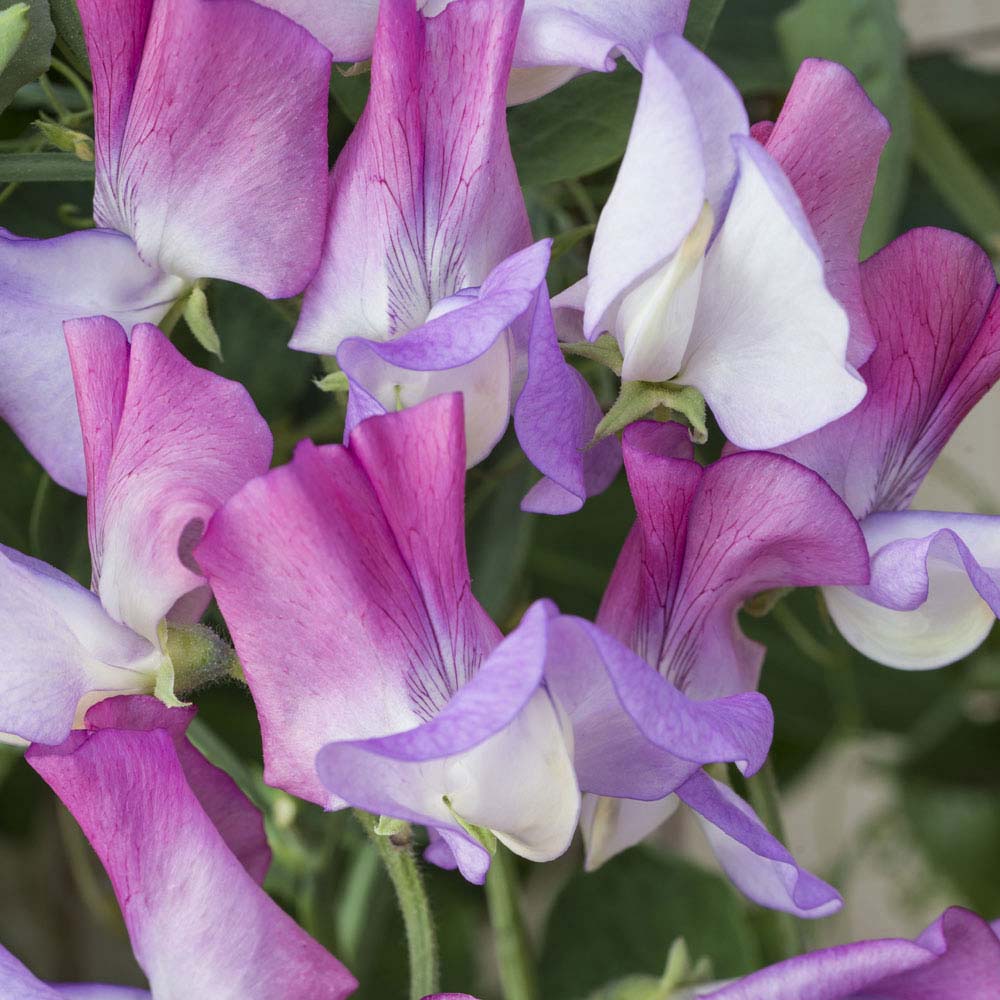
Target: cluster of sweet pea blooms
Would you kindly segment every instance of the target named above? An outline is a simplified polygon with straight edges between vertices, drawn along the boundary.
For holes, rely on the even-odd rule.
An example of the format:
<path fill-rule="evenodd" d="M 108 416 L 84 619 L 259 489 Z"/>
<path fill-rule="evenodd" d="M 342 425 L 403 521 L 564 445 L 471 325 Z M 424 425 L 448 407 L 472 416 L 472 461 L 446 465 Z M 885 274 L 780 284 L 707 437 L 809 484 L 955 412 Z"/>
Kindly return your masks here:
<path fill-rule="evenodd" d="M 177 699 L 233 665 L 233 652 L 198 622 L 214 593 L 260 717 L 267 783 L 330 809 L 351 807 L 428 828 L 427 860 L 482 883 L 494 840 L 533 862 L 558 858 L 581 826 L 589 869 L 644 838 L 683 803 L 696 814 L 724 871 L 753 902 L 802 917 L 828 916 L 842 904 L 836 890 L 802 868 L 711 765 L 733 764 L 749 776 L 766 762 L 774 719 L 757 685 L 765 651 L 739 631 L 737 612 L 750 597 L 779 588 L 819 586 L 840 632 L 870 658 L 904 670 L 942 667 L 978 646 L 1000 610 L 1000 518 L 909 509 L 918 486 L 957 424 L 1000 376 L 1000 298 L 989 258 L 963 236 L 932 229 L 910 232 L 859 267 L 859 239 L 888 125 L 846 69 L 823 61 L 803 63 L 778 121 L 750 126 L 739 94 L 716 66 L 683 39 L 685 0 L 360 0 L 78 0 L 94 77 L 97 228 L 39 242 L 0 231 L 0 413 L 57 482 L 87 495 L 92 589 L 10 548 L 0 551 L 0 732 L 29 745 L 26 758 L 74 814 L 109 873 L 150 991 L 90 986 L 96 997 L 342 998 L 357 987 L 352 975 L 273 903 L 261 887 L 270 858 L 260 816 L 231 779 L 201 756 L 184 735 L 195 710 Z M 522 507 L 551 515 L 574 511 L 625 468 L 637 513 L 594 624 L 539 600 L 505 637 L 472 595 L 464 544 L 464 474 L 496 445 L 512 417 L 521 447 L 543 476 Z M 551 243 L 533 241 L 505 130 L 506 105 L 534 98 L 586 70 L 609 71 L 623 55 L 644 74 L 628 152 L 596 231 L 586 279 L 550 301 L 545 281 Z M 290 464 L 270 470 L 271 434 L 242 387 L 190 364 L 153 324 L 209 277 L 239 282 L 274 298 L 306 293 L 292 348 L 336 357 L 348 399 L 345 445 L 300 444 Z M 1000 994 L 1000 940 L 978 916 L 953 908 L 917 940 L 863 942 L 798 958 L 701 994 L 727 1000 L 950 997 L 985 998 Z M 327 179 L 327 96 L 331 62 L 372 60 L 367 108 Z M 0 953 L 0 993 L 19 998 L 79 996 L 81 987 L 45 985 L 8 953 Z M 601 359 L 622 378 L 620 400 L 606 416 L 568 354 Z M 724 458 L 705 468 L 693 460 L 706 402 L 729 442 Z M 684 423 L 641 419 L 663 405 L 687 417 Z"/>

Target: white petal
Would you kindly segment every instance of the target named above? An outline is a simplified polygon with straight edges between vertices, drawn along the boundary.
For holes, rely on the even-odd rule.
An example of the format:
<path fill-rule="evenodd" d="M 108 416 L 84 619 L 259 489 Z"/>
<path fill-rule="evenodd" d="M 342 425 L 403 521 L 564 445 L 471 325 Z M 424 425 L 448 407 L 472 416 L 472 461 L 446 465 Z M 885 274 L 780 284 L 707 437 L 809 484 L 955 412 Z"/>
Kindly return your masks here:
<path fill-rule="evenodd" d="M 675 812 L 679 803 L 677 796 L 670 795 L 662 799 L 648 802 L 587 794 L 583 798 L 581 813 L 581 826 L 585 847 L 585 871 L 594 871 L 616 855 L 640 842 L 653 832 Z"/>

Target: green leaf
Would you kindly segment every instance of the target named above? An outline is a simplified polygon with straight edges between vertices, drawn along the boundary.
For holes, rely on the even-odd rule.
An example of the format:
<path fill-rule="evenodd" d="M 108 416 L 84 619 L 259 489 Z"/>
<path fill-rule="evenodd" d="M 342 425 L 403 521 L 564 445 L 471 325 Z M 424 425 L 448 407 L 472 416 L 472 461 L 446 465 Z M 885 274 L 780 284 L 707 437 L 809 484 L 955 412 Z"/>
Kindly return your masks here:
<path fill-rule="evenodd" d="M 778 35 L 790 69 L 794 70 L 804 58 L 812 56 L 836 60 L 853 71 L 868 94 L 892 124 L 892 136 L 882 156 L 871 208 L 862 239 L 862 256 L 866 257 L 897 235 L 899 218 L 906 195 L 913 133 L 906 63 L 906 40 L 898 19 L 895 0 L 841 0 L 837 4 L 824 0 L 801 0 L 795 6 L 780 16 L 777 23 Z"/>
<path fill-rule="evenodd" d="M 691 954 L 710 958 L 714 975 L 724 978 L 741 975 L 756 965 L 757 946 L 748 928 L 745 905 L 724 880 L 676 858 L 638 847 L 619 856 L 594 873 L 578 873 L 563 888 L 550 915 L 540 967 L 542 994 L 547 1000 L 579 1000 L 613 980 L 639 974 L 661 977 L 668 948 L 679 936 L 685 938 Z"/>
<path fill-rule="evenodd" d="M 718 18 L 726 4 L 726 0 L 692 0 L 684 30 L 685 37 L 694 45 L 703 50 L 707 47 L 709 41 L 712 36 Z"/>
<path fill-rule="evenodd" d="M 72 58 L 76 68 L 82 71 L 89 78 L 91 74 L 85 39 L 76 0 L 49 0 L 51 17 L 62 46 Z"/>
<path fill-rule="evenodd" d="M 535 101 L 509 109 L 508 120 L 512 148 L 520 179 L 524 186 L 540 185 L 588 175 L 616 162 L 624 152 L 637 102 L 641 77 L 631 66 L 621 65 L 612 73 L 588 73 Z"/>
<path fill-rule="evenodd" d="M 13 36 L 21 36 L 8 55 L 6 62 L 0 61 L 3 67 L 0 71 L 0 110 L 6 108 L 20 87 L 38 78 L 48 69 L 55 37 L 55 31 L 50 16 L 47 0 L 28 0 L 27 4 L 10 0 L 0 0 L 0 12 L 14 10 L 20 12 L 9 16 L 14 20 Z M 19 10 L 27 6 L 27 30 L 23 33 L 17 22 L 24 14 Z"/>
<path fill-rule="evenodd" d="M 0 155 L 0 182 L 39 182 L 62 181 L 85 181 L 93 179 L 95 170 L 93 162 L 86 162 L 69 153 L 61 152 L 42 152 L 25 154 L 8 154 Z"/>
<path fill-rule="evenodd" d="M 775 18 L 791 5 L 792 0 L 735 0 L 726 5 L 718 17 L 707 51 L 709 55 L 731 78 L 742 93 L 753 96 L 779 95 L 786 89 L 790 79 L 775 31 Z M 766 116 L 772 117 L 776 110 Z"/>
<path fill-rule="evenodd" d="M 596 228 L 596 223 L 587 223 L 573 228 L 556 236 L 553 240 L 551 258 L 553 262 L 571 250 L 580 242 L 595 232 Z"/>
<path fill-rule="evenodd" d="M 29 31 L 29 6 L 24 3 L 19 3 L 0 12 L 0 75 L 4 71 Z"/>

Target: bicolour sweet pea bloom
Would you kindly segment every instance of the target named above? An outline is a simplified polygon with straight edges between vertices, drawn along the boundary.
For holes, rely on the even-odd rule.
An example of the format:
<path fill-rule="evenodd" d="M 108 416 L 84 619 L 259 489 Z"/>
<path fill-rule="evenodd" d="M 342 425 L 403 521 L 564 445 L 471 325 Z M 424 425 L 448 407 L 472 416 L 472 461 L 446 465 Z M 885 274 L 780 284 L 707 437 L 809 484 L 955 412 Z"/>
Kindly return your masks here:
<path fill-rule="evenodd" d="M 745 453 L 724 458 L 706 469 L 694 462 L 687 432 L 681 425 L 639 422 L 624 430 L 625 464 L 638 516 L 619 558 L 594 625 L 566 615 L 554 622 L 546 675 L 550 691 L 573 725 L 577 777 L 585 796 L 582 819 L 590 869 L 649 834 L 683 801 L 697 813 L 714 851 L 733 882 L 756 903 L 811 917 L 827 915 L 841 904 L 835 890 L 803 870 L 729 786 L 711 778 L 702 766 L 733 761 L 745 775 L 754 773 L 766 760 L 774 722 L 766 698 L 754 692 L 765 650 L 740 632 L 736 615 L 748 597 L 777 587 L 864 581 L 868 571 L 864 540 L 850 511 L 818 475 L 788 459 L 766 453 Z"/>
<path fill-rule="evenodd" d="M 108 873 L 122 911 L 134 954 L 149 982 L 150 991 L 85 985 L 49 986 L 38 981 L 8 953 L 0 953 L 0 991 L 6 997 L 43 1000 L 83 996 L 113 1000 L 144 997 L 153 1000 L 184 1000 L 194 997 L 218 1000 L 342 1000 L 356 990 L 357 983 L 341 963 L 311 938 L 260 888 L 271 860 L 260 815 L 227 774 L 210 764 L 191 744 L 185 734 L 195 710 L 167 708 L 153 698 L 131 696 L 108 699 L 88 710 L 85 730 L 72 733 L 60 746 L 33 745 L 27 752 L 27 760 L 73 814 Z"/>
<path fill-rule="evenodd" d="M 111 315 L 129 329 L 138 322 L 158 322 L 196 279 L 219 278 L 247 285 L 272 298 L 300 293 L 317 267 L 323 239 L 327 160 L 326 127 L 329 54 L 299 26 L 246 0 L 80 0 L 79 6 L 94 78 L 96 184 L 93 215 L 98 228 L 45 240 L 23 239 L 0 229 L 0 351 L 5 359 L 0 381 L 0 414 L 57 482 L 82 494 L 86 482 L 80 429 L 61 323 L 82 316 Z"/>
<path fill-rule="evenodd" d="M 850 73 L 841 66 L 812 59 L 803 65 L 778 124 L 760 129 L 768 148 L 751 137 L 746 112 L 737 89 L 709 59 L 679 36 L 657 38 L 645 56 L 643 84 L 631 136 L 617 179 L 597 227 L 587 277 L 555 298 L 562 334 L 595 340 L 607 331 L 618 341 L 623 382 L 686 384 L 700 390 L 728 439 L 746 448 L 770 448 L 806 434 L 855 408 L 866 390 L 852 365 L 864 361 L 870 340 L 857 288 L 858 243 L 887 126 Z"/>
<path fill-rule="evenodd" d="M 977 401 L 1000 379 L 1000 297 L 991 261 L 974 243 L 954 233 L 926 228 L 906 234 L 862 265 L 862 288 L 875 335 L 875 351 L 861 371 L 869 387 L 865 401 L 850 415 L 779 450 L 820 473 L 846 502 L 861 523 L 871 557 L 871 579 L 867 586 L 825 588 L 830 614 L 847 641 L 872 659 L 907 670 L 940 667 L 963 657 L 983 642 L 1000 610 L 1000 516 L 910 510 L 915 493 L 948 438 Z"/>
<path fill-rule="evenodd" d="M 971 911 L 952 906 L 915 940 L 885 939 L 856 942 L 798 956 L 755 973 L 713 992 L 695 991 L 700 1000 L 948 1000 L 992 1000 L 1000 995 L 1000 943 L 995 929 Z"/>
<path fill-rule="evenodd" d="M 335 357 L 349 379 L 348 434 L 361 420 L 455 390 L 465 395 L 467 456 L 470 466 L 482 460 L 505 432 L 513 408 L 521 445 L 541 471 L 582 504 L 588 478 L 605 486 L 618 467 L 617 447 L 612 441 L 583 454 L 601 413 L 583 378 L 564 361 L 557 345 L 545 283 L 549 242 L 534 244 L 507 137 L 504 96 L 520 13 L 518 0 L 458 0 L 432 18 L 421 15 L 411 0 L 385 0 L 380 4 L 368 105 L 332 172 L 328 231 L 321 266 L 306 295 L 291 347 Z"/>
<path fill-rule="evenodd" d="M 407 410 L 366 420 L 353 431 L 349 446 L 300 444 L 291 463 L 249 483 L 214 516 L 195 555 L 211 584 L 234 640 L 261 722 L 267 782 L 333 809 L 348 805 L 429 827 L 435 834 L 428 858 L 481 883 L 490 856 L 469 827 L 486 828 L 519 855 L 540 861 L 557 857 L 567 848 L 577 822 L 580 801 L 566 734 L 542 681 L 552 609 L 543 601 L 531 607 L 516 630 L 505 638 L 473 596 L 466 558 L 463 502 L 465 458 L 461 396 L 450 393 Z"/>
<path fill-rule="evenodd" d="M 513 56 L 513 69 L 505 97 L 510 104 L 527 102 L 551 91 L 584 71 L 614 71 L 617 57 L 622 55 L 638 68 L 649 41 L 660 32 L 682 32 L 690 0 L 525 0 L 517 5 L 520 19 Z M 326 45 L 337 62 L 361 62 L 372 56 L 380 0 L 256 0 L 301 23 Z M 434 17 L 456 0 L 415 0 L 415 6 L 426 17 Z"/>
<path fill-rule="evenodd" d="M 249 480 L 267 470 L 271 453 L 271 434 L 243 387 L 190 364 L 152 325 L 136 326 L 130 344 L 123 328 L 111 318 L 100 317 L 66 323 L 66 341 L 76 386 L 87 466 L 88 532 L 92 560 L 93 590 L 88 590 L 50 565 L 0 546 L 0 733 L 45 744 L 61 744 L 92 702 L 116 693 L 170 693 L 173 667 L 166 652 L 163 623 L 195 623 L 208 603 L 210 591 L 190 552 L 213 511 Z"/>

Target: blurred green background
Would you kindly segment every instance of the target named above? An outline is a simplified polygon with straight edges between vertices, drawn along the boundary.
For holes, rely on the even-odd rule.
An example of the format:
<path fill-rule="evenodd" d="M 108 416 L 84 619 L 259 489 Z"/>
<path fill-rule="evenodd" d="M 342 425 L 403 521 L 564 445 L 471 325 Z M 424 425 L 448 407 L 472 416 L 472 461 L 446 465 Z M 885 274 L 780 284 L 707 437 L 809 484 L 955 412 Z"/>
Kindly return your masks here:
<path fill-rule="evenodd" d="M 966 661 L 933 673 L 903 673 L 872 664 L 850 649 L 827 623 L 814 592 L 789 597 L 767 619 L 746 619 L 746 630 L 769 647 L 763 682 L 777 717 L 773 753 L 793 852 L 840 888 L 848 900 L 843 913 L 805 928 L 810 945 L 869 935 L 915 933 L 948 902 L 967 904 L 990 918 L 1000 915 L 1000 775 L 1000 652 L 995 636 Z M 894 125 L 864 241 L 868 254 L 910 226 L 941 225 L 966 233 L 1000 255 L 1000 24 L 967 20 L 976 4 L 903 3 L 909 37 L 893 0 L 694 0 L 688 31 L 737 82 L 754 121 L 776 116 L 799 60 L 812 54 L 837 59 L 852 68 Z M 581 874 L 579 848 L 552 865 L 522 867 L 526 911 L 541 961 L 545 1000 L 581 1000 L 606 981 L 633 972 L 659 973 L 671 941 L 683 934 L 695 956 L 710 956 L 717 976 L 735 975 L 774 955 L 768 920 L 720 880 L 696 834 L 682 819 L 670 822 L 652 844 L 632 850 L 591 876 Z M 236 775 L 265 811 L 276 858 L 267 887 L 305 927 L 342 957 L 363 982 L 359 997 L 380 1000 L 405 995 L 405 940 L 389 886 L 349 814 L 331 816 L 262 787 L 257 721 L 247 694 L 234 684 L 198 694 L 202 747 Z M 45 979 L 141 983 L 108 882 L 74 823 L 15 751 L 2 751 L 0 772 L 0 940 Z M 517 511 L 533 474 L 509 436 L 468 481 L 469 550 L 476 593 L 505 628 L 538 596 L 550 596 L 567 612 L 593 615 L 634 512 L 623 480 L 570 518 L 542 519 Z M 557 237 L 551 289 L 558 291 L 583 274 L 590 236 L 625 145 L 639 87 L 639 75 L 624 66 L 612 75 L 591 74 L 509 115 L 512 143 L 536 235 Z M 53 34 L 44 3 L 33 3 L 35 62 L 0 75 L 0 102 L 17 93 L 0 118 L 0 225 L 24 236 L 52 236 L 88 222 L 92 194 L 87 165 L 46 145 L 31 123 L 63 110 L 83 133 L 91 126 L 84 102 L 56 65 L 40 84 Z M 336 441 L 342 428 L 342 399 L 319 392 L 311 380 L 323 373 L 316 358 L 286 350 L 298 303 L 267 301 L 251 291 L 217 282 L 207 291 L 225 361 L 207 355 L 181 322 L 173 339 L 194 361 L 246 384 L 276 436 L 276 462 L 286 462 L 297 439 Z M 0 426 L 0 540 L 85 580 L 89 577 L 84 502 L 52 484 L 5 426 Z M 430 888 L 443 946 L 443 987 L 496 997 L 496 977 L 482 894 L 453 874 L 430 871 Z M 952 500 L 968 508 L 1000 512 L 992 419 L 985 408 L 984 430 L 941 459 Z M 363 105 L 368 80 L 335 73 L 330 96 L 332 156 L 343 145 Z M 71 0 L 50 0 L 59 62 L 80 68 L 81 45 Z M 609 405 L 615 387 L 587 370 Z M 722 444 L 716 432 L 703 454 L 709 460 Z"/>

